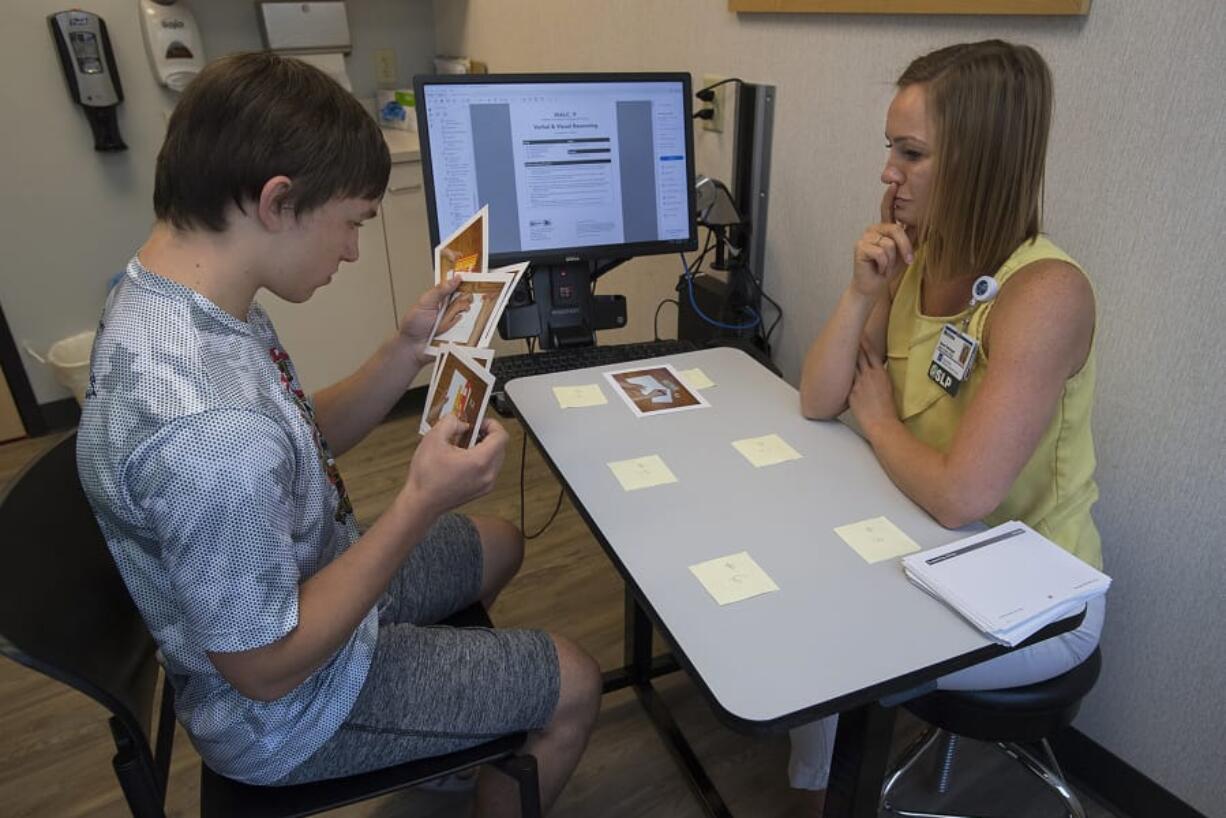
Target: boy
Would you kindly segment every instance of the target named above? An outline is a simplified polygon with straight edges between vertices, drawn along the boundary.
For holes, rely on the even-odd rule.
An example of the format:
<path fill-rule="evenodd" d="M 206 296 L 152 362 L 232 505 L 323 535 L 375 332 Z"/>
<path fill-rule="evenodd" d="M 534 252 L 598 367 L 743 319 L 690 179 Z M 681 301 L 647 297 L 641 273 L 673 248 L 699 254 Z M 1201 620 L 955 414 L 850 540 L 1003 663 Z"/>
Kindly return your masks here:
<path fill-rule="evenodd" d="M 356 261 L 358 228 L 376 212 L 389 175 L 389 156 L 377 126 L 355 99 L 316 68 L 271 54 L 244 54 L 217 60 L 195 79 L 175 108 L 157 164 L 154 197 L 156 224 L 107 302 L 92 359 L 91 383 L 78 436 L 80 476 L 120 571 L 161 649 L 168 679 L 175 688 L 177 714 L 206 763 L 223 775 L 256 784 L 287 784 L 345 775 L 456 750 L 511 731 L 532 730 L 528 748 L 538 759 L 543 802 L 551 804 L 579 759 L 598 711 L 600 676 L 595 662 L 567 639 L 542 632 L 424 627 L 477 600 L 489 605 L 522 562 L 522 534 L 506 522 L 444 513 L 491 490 L 503 458 L 507 433 L 487 419 L 482 441 L 468 451 L 450 443 L 461 430 L 454 417 L 442 422 L 420 442 L 397 500 L 365 534 L 360 533 L 333 457 L 357 443 L 382 419 L 428 359 L 423 350 L 437 312 L 458 278 L 426 292 L 405 317 L 400 330 L 351 376 L 309 398 L 299 388 L 295 369 L 254 297 L 261 288 L 298 303 L 329 282 L 342 261 Z M 511 780 L 486 773 L 478 786 L 479 815 L 515 815 L 518 809 Z"/>

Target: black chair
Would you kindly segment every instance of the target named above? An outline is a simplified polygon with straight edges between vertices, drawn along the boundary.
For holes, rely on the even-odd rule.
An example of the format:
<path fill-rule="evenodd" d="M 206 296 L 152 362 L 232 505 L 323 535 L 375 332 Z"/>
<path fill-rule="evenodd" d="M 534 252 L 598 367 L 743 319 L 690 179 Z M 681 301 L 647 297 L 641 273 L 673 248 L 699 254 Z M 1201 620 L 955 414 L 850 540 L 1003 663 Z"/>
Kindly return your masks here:
<path fill-rule="evenodd" d="M 116 568 L 79 483 L 75 457 L 76 434 L 71 432 L 22 472 L 0 497 L 1 556 L 4 568 L 0 573 L 0 653 L 86 694 L 110 711 L 109 722 L 117 751 L 112 763 L 132 813 L 138 818 L 162 818 L 174 732 L 173 689 L 164 683 L 155 749 L 151 748 L 152 713 L 160 670 L 155 657 L 156 647 Z M 201 815 L 205 818 L 238 817 L 284 818 L 314 814 L 490 763 L 518 781 L 522 815 L 536 818 L 541 815 L 536 760 L 521 751 L 527 735 L 520 732 L 466 750 L 354 776 L 288 787 L 254 787 L 219 776 L 202 764 Z M 484 610 L 478 603 L 447 622 L 461 626 L 491 626 Z"/>
<path fill-rule="evenodd" d="M 936 691 L 907 702 L 902 706 L 930 725 L 904 753 L 887 776 L 880 798 L 881 809 L 910 818 L 960 818 L 946 813 L 931 813 L 900 808 L 890 801 L 890 793 L 908 770 L 941 738 L 945 739 L 938 772 L 937 791 L 943 794 L 949 790 L 951 772 L 959 737 L 967 737 L 992 743 L 1038 777 L 1062 798 L 1067 814 L 1075 818 L 1084 818 L 1085 812 L 1076 795 L 1069 786 L 1047 740 L 1072 722 L 1083 698 L 1093 687 L 1101 670 L 1101 654 L 1096 649 L 1084 662 L 1060 676 L 1028 686 L 984 691 Z"/>

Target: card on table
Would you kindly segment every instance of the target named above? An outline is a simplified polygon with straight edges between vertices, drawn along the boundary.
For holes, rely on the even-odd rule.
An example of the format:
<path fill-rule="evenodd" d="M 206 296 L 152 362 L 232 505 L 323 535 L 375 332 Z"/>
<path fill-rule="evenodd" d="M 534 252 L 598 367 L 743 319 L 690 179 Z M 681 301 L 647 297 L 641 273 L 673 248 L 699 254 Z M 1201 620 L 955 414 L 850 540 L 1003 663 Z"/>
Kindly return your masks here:
<path fill-rule="evenodd" d="M 436 369 L 427 397 L 419 432 L 424 435 L 444 416 L 452 413 L 469 426 L 467 431 L 456 443 L 465 448 L 470 448 L 476 443 L 495 381 L 494 377 L 461 347 L 449 344 L 436 361 Z"/>
<path fill-rule="evenodd" d="M 721 606 L 779 590 L 775 583 L 746 551 L 733 554 L 690 566 L 690 570 L 716 601 Z"/>
<path fill-rule="evenodd" d="M 693 368 L 680 371 L 679 373 L 685 383 L 694 390 L 700 390 L 713 387 L 716 385 L 700 368 Z"/>
<path fill-rule="evenodd" d="M 488 272 L 488 205 L 481 208 L 453 233 L 441 241 L 434 251 L 435 275 L 436 285 L 458 273 L 468 272 L 484 274 Z"/>
<path fill-rule="evenodd" d="M 698 392 L 687 385 L 675 368 L 668 364 L 659 364 L 646 367 L 640 367 L 604 373 L 605 377 L 638 418 L 706 407 L 710 405 Z"/>
<path fill-rule="evenodd" d="M 877 517 L 834 528 L 834 531 L 866 561 L 870 564 L 919 551 L 920 547 L 910 538 L 885 517 Z"/>
<path fill-rule="evenodd" d="M 733 441 L 732 446 L 746 458 L 753 466 L 759 468 L 798 459 L 803 457 L 797 452 L 777 434 L 770 434 L 764 436 Z"/>
<path fill-rule="evenodd" d="M 607 404 L 607 400 L 597 384 L 589 385 L 563 386 L 553 386 L 553 392 L 561 409 L 574 408 L 583 408 Z"/>
<path fill-rule="evenodd" d="M 625 491 L 630 491 L 678 482 L 676 477 L 657 454 L 643 457 L 620 461 L 611 462 L 607 464 Z"/>

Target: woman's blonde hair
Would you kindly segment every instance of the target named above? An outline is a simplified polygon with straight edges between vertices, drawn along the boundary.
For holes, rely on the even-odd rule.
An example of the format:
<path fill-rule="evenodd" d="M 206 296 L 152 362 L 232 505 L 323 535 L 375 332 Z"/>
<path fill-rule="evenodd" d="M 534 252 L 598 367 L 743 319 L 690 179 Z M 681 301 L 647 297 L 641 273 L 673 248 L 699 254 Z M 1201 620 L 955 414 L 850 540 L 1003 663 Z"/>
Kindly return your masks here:
<path fill-rule="evenodd" d="M 1052 77 L 1045 62 L 1035 49 L 996 40 L 948 46 L 915 59 L 896 83 L 900 89 L 917 84 L 925 84 L 928 115 L 935 128 L 934 176 L 925 224 L 920 225 L 920 240 L 925 246 L 926 274 L 937 281 L 968 274 L 993 274 L 1019 245 L 1040 233 L 1045 159 L 1052 108 Z"/>

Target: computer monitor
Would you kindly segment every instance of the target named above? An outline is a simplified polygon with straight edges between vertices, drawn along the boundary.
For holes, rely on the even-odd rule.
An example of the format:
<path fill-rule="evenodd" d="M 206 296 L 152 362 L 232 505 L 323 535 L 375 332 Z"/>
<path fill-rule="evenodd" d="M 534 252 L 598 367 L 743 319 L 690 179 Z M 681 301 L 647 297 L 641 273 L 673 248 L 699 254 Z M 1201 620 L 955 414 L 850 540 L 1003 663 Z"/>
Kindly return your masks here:
<path fill-rule="evenodd" d="M 489 256 L 491 265 L 532 261 L 531 289 L 518 292 L 500 327 L 505 338 L 538 335 L 544 348 L 591 342 L 592 331 L 625 322 L 625 303 L 590 297 L 590 282 L 618 262 L 635 256 L 697 249 L 690 77 L 684 73 L 624 73 L 618 74 L 453 75 L 415 77 L 416 105 L 431 246 L 452 232 L 482 206 L 489 205 Z"/>

